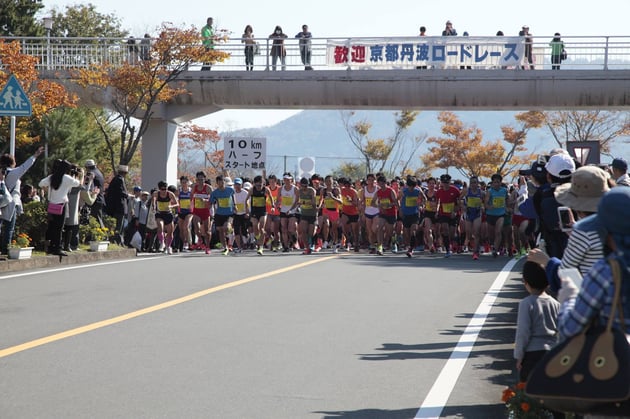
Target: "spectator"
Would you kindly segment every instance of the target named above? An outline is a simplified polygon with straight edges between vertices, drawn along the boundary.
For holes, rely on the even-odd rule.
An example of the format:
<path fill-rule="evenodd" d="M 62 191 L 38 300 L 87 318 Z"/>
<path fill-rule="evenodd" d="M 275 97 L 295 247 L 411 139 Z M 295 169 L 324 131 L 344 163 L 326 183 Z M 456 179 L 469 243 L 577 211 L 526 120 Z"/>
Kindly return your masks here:
<path fill-rule="evenodd" d="M 627 173 L 628 167 L 626 160 L 622 158 L 615 158 L 612 163 L 611 167 L 614 179 L 616 179 L 616 184 L 623 186 L 630 186 L 630 177 Z"/>
<path fill-rule="evenodd" d="M 560 206 L 554 195 L 555 190 L 557 186 L 571 181 L 571 176 L 575 170 L 575 163 L 565 151 L 550 157 L 546 165 L 548 187 L 541 188 L 538 204 L 535 203 L 540 222 L 540 226 L 542 237 L 545 241 L 546 249 L 544 249 L 549 256 L 561 259 L 567 244 L 568 238 L 566 234 L 560 230 L 557 208 Z"/>
<path fill-rule="evenodd" d="M 81 181 L 81 185 L 72 188 L 68 193 L 68 215 L 65 220 L 64 224 L 63 245 L 63 250 L 67 252 L 77 251 L 79 243 L 79 216 L 80 214 L 79 209 L 82 201 L 89 205 L 94 202 L 99 189 L 89 192 L 89 185 L 84 184 L 84 173 L 82 169 L 75 165 L 71 166 L 70 175 Z"/>
<path fill-rule="evenodd" d="M 577 268 L 583 276 L 589 271 L 596 261 L 604 256 L 602 243 L 599 237 L 599 232 L 592 215 L 596 213 L 598 205 L 603 195 L 610 190 L 609 183 L 609 175 L 603 170 L 595 166 L 585 166 L 576 170 L 571 179 L 571 183 L 562 184 L 556 188 L 554 195 L 559 203 L 572 209 L 575 214 L 575 219 L 579 221 L 573 227 L 568 239 L 568 243 L 561 260 L 555 257 L 550 258 L 539 249 L 533 249 L 528 256 L 528 260 L 536 262 L 545 267 L 551 291 L 555 294 L 560 287 L 557 272 L 559 268 Z"/>
<path fill-rule="evenodd" d="M 244 30 L 241 42 L 245 44 L 245 48 L 244 51 L 245 55 L 246 71 L 253 71 L 254 59 L 256 43 L 254 39 L 253 29 L 251 25 L 247 25 Z"/>
<path fill-rule="evenodd" d="M 276 66 L 279 58 L 281 63 L 281 68 L 283 71 L 286 70 L 286 49 L 284 45 L 284 41 L 288 36 L 283 33 L 282 29 L 279 25 L 275 27 L 275 29 L 273 33 L 269 35 L 269 39 L 273 40 L 270 54 L 272 58 L 272 70 L 276 72 Z"/>
<path fill-rule="evenodd" d="M 443 30 L 442 35 L 443 36 L 457 36 L 457 32 L 456 31 L 452 26 L 452 23 L 449 19 L 446 23 L 445 29 Z"/>
<path fill-rule="evenodd" d="M 548 284 L 544 269 L 539 264 L 528 261 L 524 264 L 522 273 L 524 285 L 529 295 L 519 303 L 518 310 L 514 354 L 520 381 L 526 382 L 530 373 L 546 352 L 557 343 L 557 320 L 560 304 L 545 292 Z"/>
<path fill-rule="evenodd" d="M 92 182 L 89 191 L 92 192 L 95 188 L 99 189 L 96 199 L 91 206 L 91 214 L 99 223 L 102 228 L 104 226 L 103 219 L 103 212 L 105 204 L 104 193 L 104 185 L 105 183 L 103 174 L 97 167 L 96 162 L 92 159 L 88 159 L 85 163 L 85 167 L 87 170 L 86 177 L 88 174 Z"/>
<path fill-rule="evenodd" d="M 614 319 L 614 327 L 620 329 L 626 334 L 630 333 L 630 218 L 619 214 L 626 214 L 630 205 L 630 188 L 614 188 L 603 196 L 599 204 L 596 217 L 597 221 L 602 228 L 602 240 L 605 246 L 606 258 L 600 259 L 584 277 L 579 293 L 576 285 L 572 281 L 563 280 L 559 295 L 561 306 L 559 317 L 559 330 L 562 336 L 570 337 L 582 332 L 594 319 L 600 324 L 605 325 L 611 313 L 611 304 L 615 290 L 611 267 L 607 261 L 614 258 L 619 263 L 622 274 L 622 281 L 621 300 L 623 308 L 624 324 L 619 324 L 619 318 Z"/>
<path fill-rule="evenodd" d="M 128 46 L 128 63 L 131 65 L 136 65 L 138 62 L 138 55 L 139 51 L 138 47 L 136 43 L 136 39 L 132 36 L 130 36 L 127 42 Z"/>
<path fill-rule="evenodd" d="M 202 42 L 204 46 L 206 51 L 210 51 L 210 50 L 214 49 L 215 30 L 213 27 L 213 18 L 208 16 L 206 25 L 201 29 Z M 211 62 L 204 62 L 201 71 L 211 71 Z"/>
<path fill-rule="evenodd" d="M 18 167 L 13 156 L 9 154 L 0 155 L 0 167 L 6 169 L 4 181 L 7 189 L 11 194 L 13 199 L 2 211 L 0 218 L 2 222 L 2 228 L 0 240 L 0 253 L 7 254 L 14 233 L 16 217 L 22 213 L 21 188 L 21 177 L 32 167 L 36 160 L 44 151 L 44 147 L 38 147 L 35 153 L 28 159 Z"/>
<path fill-rule="evenodd" d="M 116 243 L 122 245 L 124 241 L 123 238 L 124 223 L 128 208 L 128 196 L 124 178 L 128 171 L 128 166 L 124 165 L 119 165 L 117 169 L 117 173 L 110 183 L 105 196 L 107 214 L 117 219 L 114 234 L 112 240 Z"/>
<path fill-rule="evenodd" d="M 533 40 L 532 35 L 529 31 L 529 26 L 524 25 L 518 35 L 525 37 L 525 52 L 524 57 L 527 63 L 529 63 L 529 69 L 533 70 L 535 68 L 533 64 L 533 57 L 532 53 L 533 47 Z M 525 69 L 524 65 L 520 68 Z"/>
<path fill-rule="evenodd" d="M 143 38 L 140 42 L 140 57 L 142 61 L 147 62 L 151 60 L 150 52 L 151 44 L 151 36 L 147 33 L 145 33 Z"/>
<path fill-rule="evenodd" d="M 31 202 L 35 200 L 35 197 L 39 198 L 37 194 L 37 190 L 36 189 L 33 185 L 29 184 L 25 184 L 21 186 L 21 200 L 23 204 L 25 204 Z"/>
<path fill-rule="evenodd" d="M 550 43 L 551 51 L 551 61 L 553 70 L 559 70 L 562 59 L 562 53 L 564 50 L 564 44 L 560 37 L 560 33 L 556 32 L 554 35 L 554 37 Z"/>
<path fill-rule="evenodd" d="M 295 37 L 299 39 L 299 46 L 301 58 L 302 62 L 305 67 L 305 70 L 312 70 L 311 63 L 312 41 L 311 43 L 312 35 L 310 31 L 308 31 L 308 25 L 302 25 L 302 31 L 298 33 Z"/>
<path fill-rule="evenodd" d="M 69 175 L 71 164 L 67 161 L 58 159 L 53 163 L 52 174 L 40 181 L 38 186 L 48 188 L 48 225 L 46 233 L 46 238 L 48 241 L 47 253 L 62 256 L 68 256 L 61 248 L 62 233 L 65 219 L 68 212 L 67 206 L 68 200 L 68 193 L 72 188 L 80 185 L 81 183 L 78 179 Z"/>
<path fill-rule="evenodd" d="M 421 26 L 419 29 L 420 31 L 419 36 L 421 37 L 425 37 L 426 35 L 426 28 L 425 26 Z M 427 69 L 428 67 L 427 65 L 423 65 L 421 66 L 417 66 L 416 69 Z"/>

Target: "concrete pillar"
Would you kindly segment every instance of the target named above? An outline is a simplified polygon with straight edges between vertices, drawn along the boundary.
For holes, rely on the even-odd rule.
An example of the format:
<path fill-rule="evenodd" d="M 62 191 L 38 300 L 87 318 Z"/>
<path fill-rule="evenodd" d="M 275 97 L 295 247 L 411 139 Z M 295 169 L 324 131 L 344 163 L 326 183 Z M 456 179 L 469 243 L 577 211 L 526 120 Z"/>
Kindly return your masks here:
<path fill-rule="evenodd" d="M 165 180 L 170 185 L 177 185 L 177 124 L 168 121 L 152 119 L 147 130 L 142 139 L 142 168 L 141 173 L 143 190 L 149 190 L 152 188 L 157 188 L 157 183 L 161 180 Z"/>

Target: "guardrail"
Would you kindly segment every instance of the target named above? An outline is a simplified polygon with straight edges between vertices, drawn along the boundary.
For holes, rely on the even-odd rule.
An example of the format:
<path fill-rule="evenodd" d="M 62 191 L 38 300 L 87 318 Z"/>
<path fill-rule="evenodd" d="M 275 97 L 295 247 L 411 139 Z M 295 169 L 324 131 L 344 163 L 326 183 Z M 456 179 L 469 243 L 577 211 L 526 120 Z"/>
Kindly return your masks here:
<path fill-rule="evenodd" d="M 9 37 L 5 41 L 17 41 L 21 43 L 23 53 L 39 58 L 38 69 L 57 70 L 86 67 L 97 64 L 121 65 L 126 62 L 138 63 L 141 44 L 129 45 L 129 39 L 111 38 L 71 38 L 45 37 L 41 38 Z M 378 43 L 383 46 L 395 44 L 400 45 L 415 45 L 428 41 L 439 43 L 447 39 L 450 45 L 461 50 L 466 48 L 471 49 L 470 43 L 480 46 L 485 45 L 490 50 L 502 41 L 500 37 L 390 37 L 386 38 L 311 38 L 311 65 L 313 69 L 331 70 L 403 68 L 415 69 L 426 67 L 417 62 L 399 63 L 393 65 L 357 66 L 350 63 L 343 65 L 333 63 L 331 59 L 331 45 L 347 45 L 361 43 Z M 561 63 L 561 69 L 615 70 L 630 69 L 630 36 L 608 36 L 574 37 L 567 36 L 562 38 L 569 58 Z M 240 38 L 232 38 L 224 42 L 215 44 L 215 48 L 229 53 L 230 57 L 226 61 L 212 65 L 213 70 L 226 71 L 245 71 L 245 47 Z M 551 37 L 533 37 L 532 43 L 534 63 L 534 69 L 551 69 Z M 478 69 L 501 68 L 511 69 L 530 68 L 525 61 L 522 66 L 502 66 L 495 62 L 486 60 L 481 64 L 472 59 L 467 61 L 446 61 L 444 65 L 426 65 L 427 68 L 463 68 Z M 272 40 L 267 38 L 257 38 L 260 54 L 254 56 L 254 71 L 273 70 L 271 52 Z M 284 44 L 286 51 L 285 70 L 304 70 L 305 66 L 301 61 L 299 40 L 294 38 L 286 38 Z M 201 63 L 188 67 L 192 71 L 201 70 Z M 277 69 L 281 71 L 282 65 L 278 59 Z M 136 47 L 130 52 L 131 45 Z"/>

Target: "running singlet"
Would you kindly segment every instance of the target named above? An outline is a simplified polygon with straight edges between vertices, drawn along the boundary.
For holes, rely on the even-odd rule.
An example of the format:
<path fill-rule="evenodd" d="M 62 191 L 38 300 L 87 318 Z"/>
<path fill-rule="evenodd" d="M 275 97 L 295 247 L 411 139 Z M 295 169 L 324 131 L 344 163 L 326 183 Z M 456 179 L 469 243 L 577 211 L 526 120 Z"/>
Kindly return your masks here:
<path fill-rule="evenodd" d="M 457 187 L 450 185 L 449 189 L 445 190 L 441 188 L 437 190 L 435 195 L 439 201 L 440 205 L 438 214 L 450 216 L 455 210 L 455 206 L 460 193 L 459 189 Z"/>
<path fill-rule="evenodd" d="M 234 195 L 235 213 L 237 215 L 244 215 L 246 212 L 246 208 L 248 193 L 245 189 L 241 189 L 239 193 L 235 191 Z"/>
<path fill-rule="evenodd" d="M 343 204 L 342 205 L 342 213 L 349 215 L 359 215 L 358 207 L 355 205 L 353 205 L 353 198 L 357 198 L 357 191 L 351 188 L 347 188 L 343 187 L 341 190 Z"/>
<path fill-rule="evenodd" d="M 197 209 L 209 209 L 209 201 L 210 195 L 208 189 L 208 185 L 203 185 L 200 190 L 197 184 L 195 184 L 192 189 L 191 198 L 193 206 L 193 212 Z"/>
<path fill-rule="evenodd" d="M 481 215 L 481 211 L 483 203 L 482 200 L 482 193 L 479 188 L 475 193 L 469 188 L 465 197 L 466 203 L 466 215 L 468 220 L 471 221 L 477 218 Z"/>
<path fill-rule="evenodd" d="M 432 197 L 430 194 L 428 190 L 426 194 L 427 198 L 427 200 L 425 206 L 425 211 L 430 212 L 436 212 L 437 210 L 437 198 L 434 189 Z"/>
<path fill-rule="evenodd" d="M 305 192 L 300 190 L 299 195 L 299 199 L 301 211 L 301 215 L 306 216 L 317 216 L 317 208 L 313 204 L 313 195 L 311 190 L 307 189 Z"/>
<path fill-rule="evenodd" d="M 190 213 L 191 205 L 191 198 L 192 192 L 193 191 L 189 190 L 185 192 L 183 190 L 179 190 L 179 197 L 178 195 L 179 203 L 179 209 L 178 213 L 182 215 L 185 215 Z"/>
<path fill-rule="evenodd" d="M 254 186 L 252 193 L 250 201 L 250 205 L 252 213 L 265 215 L 267 211 L 267 206 L 266 189 L 262 186 L 259 190 Z M 271 203 L 269 200 L 269 207 Z"/>
<path fill-rule="evenodd" d="M 295 186 L 292 185 L 288 192 L 283 185 L 280 189 L 279 197 L 280 201 L 280 212 L 286 214 L 291 213 L 291 214 L 295 213 L 295 209 L 289 211 L 293 205 L 295 201 Z"/>
<path fill-rule="evenodd" d="M 213 190 L 210 196 L 210 201 L 217 204 L 215 215 L 228 216 L 233 215 L 233 199 L 234 189 L 225 187 L 223 190 L 219 189 Z"/>
<path fill-rule="evenodd" d="M 272 201 L 269 195 L 266 199 L 266 209 L 268 214 L 271 215 L 279 215 L 279 211 L 275 205 L 278 201 L 279 193 L 281 188 L 277 186 L 275 189 L 268 188 L 271 196 L 273 199 L 274 204 L 272 207 Z"/>
<path fill-rule="evenodd" d="M 372 206 L 372 202 L 374 199 L 376 195 L 378 188 L 375 187 L 375 191 L 370 193 L 369 191 L 368 193 L 367 187 L 364 187 L 364 195 L 363 193 L 364 199 L 365 211 L 364 211 L 366 215 L 374 216 L 380 213 L 378 207 Z"/>
<path fill-rule="evenodd" d="M 416 215 L 419 213 L 418 204 L 420 197 L 420 189 L 416 188 L 412 189 L 406 187 L 402 190 L 401 205 L 401 211 L 403 215 Z"/>
<path fill-rule="evenodd" d="M 385 189 L 380 189 L 376 192 L 379 202 L 379 214 L 387 216 L 396 216 L 397 212 L 396 207 L 396 202 L 393 197 L 395 194 L 394 190 L 390 187 L 383 188 Z"/>
<path fill-rule="evenodd" d="M 490 188 L 487 193 L 489 194 L 489 202 L 492 206 L 486 210 L 486 214 L 493 216 L 502 216 L 506 214 L 507 189 L 502 187 L 497 190 L 493 188 Z"/>
<path fill-rule="evenodd" d="M 170 194 L 167 193 L 165 197 L 162 197 L 158 191 L 157 200 L 157 212 L 162 213 L 171 213 L 170 204 L 171 201 Z"/>
<path fill-rule="evenodd" d="M 338 202 L 332 198 L 328 196 L 328 190 L 324 188 L 323 192 L 324 198 L 324 208 L 331 211 L 337 211 L 339 206 Z M 338 197 L 336 194 L 335 196 L 333 191 L 331 191 L 332 196 Z"/>

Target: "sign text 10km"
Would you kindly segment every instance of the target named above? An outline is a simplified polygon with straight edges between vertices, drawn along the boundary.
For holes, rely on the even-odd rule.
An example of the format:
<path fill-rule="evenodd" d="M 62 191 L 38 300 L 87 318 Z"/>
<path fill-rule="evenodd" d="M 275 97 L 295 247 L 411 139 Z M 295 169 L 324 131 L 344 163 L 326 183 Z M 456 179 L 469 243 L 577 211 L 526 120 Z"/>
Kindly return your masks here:
<path fill-rule="evenodd" d="M 224 138 L 224 169 L 236 171 L 242 173 L 251 170 L 264 170 L 266 167 L 266 138 L 238 137 Z"/>

